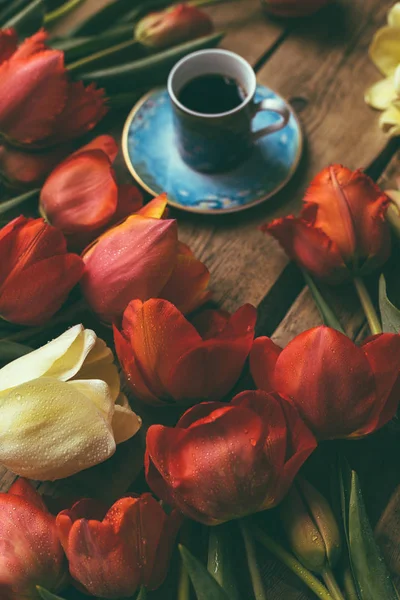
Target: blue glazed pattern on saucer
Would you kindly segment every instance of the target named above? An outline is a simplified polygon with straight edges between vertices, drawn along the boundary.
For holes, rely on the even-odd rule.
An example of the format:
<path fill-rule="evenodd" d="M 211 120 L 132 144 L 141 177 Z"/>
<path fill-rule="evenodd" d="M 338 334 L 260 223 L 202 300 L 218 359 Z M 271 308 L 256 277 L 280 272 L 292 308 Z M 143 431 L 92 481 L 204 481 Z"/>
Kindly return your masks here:
<path fill-rule="evenodd" d="M 259 203 L 272 196 L 288 182 L 294 173 L 301 157 L 302 143 L 302 135 L 299 123 L 292 110 L 289 124 L 280 131 L 264 137 L 256 142 L 250 155 L 243 163 L 229 171 L 216 174 L 206 174 L 197 172 L 184 163 L 178 152 L 173 125 L 173 113 L 167 89 L 151 91 L 132 111 L 125 125 L 123 136 L 123 146 L 125 159 L 128 167 L 135 178 L 145 189 L 154 195 L 167 192 L 171 205 L 189 211 L 203 213 L 222 213 L 239 211 Z M 263 111 L 257 114 L 253 121 L 253 130 L 256 131 L 267 126 L 279 118 L 272 112 Z M 265 86 L 258 85 L 255 98 L 256 102 L 269 98 L 280 98 L 277 94 Z"/>

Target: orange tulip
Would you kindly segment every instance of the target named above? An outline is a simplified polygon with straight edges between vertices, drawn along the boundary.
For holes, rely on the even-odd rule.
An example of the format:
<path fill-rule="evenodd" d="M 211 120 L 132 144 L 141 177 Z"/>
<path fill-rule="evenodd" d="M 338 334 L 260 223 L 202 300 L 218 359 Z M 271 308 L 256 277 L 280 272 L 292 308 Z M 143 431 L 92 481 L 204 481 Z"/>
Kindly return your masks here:
<path fill-rule="evenodd" d="M 311 184 L 307 192 L 300 217 L 290 216 L 276 220 L 261 229 L 275 237 L 289 256 L 314 275 L 331 282 L 341 281 L 352 276 L 361 276 L 370 272 L 384 263 L 390 254 L 390 232 L 385 217 L 389 199 L 370 178 L 358 170 L 354 172 L 339 165 L 332 165 L 319 173 Z"/>
<path fill-rule="evenodd" d="M 117 186 L 112 165 L 118 153 L 117 144 L 111 136 L 104 135 L 97 138 L 74 153 L 55 168 L 46 181 L 40 195 L 40 210 L 49 222 L 63 231 L 72 245 L 81 249 L 91 241 L 100 235 L 105 228 L 140 209 L 142 205 L 142 193 L 134 186 Z"/>
<path fill-rule="evenodd" d="M 89 131 L 101 120 L 107 111 L 103 90 L 98 90 L 92 85 L 85 88 L 81 82 L 70 82 L 64 64 L 64 52 L 46 47 L 47 32 L 41 31 L 26 39 L 18 48 L 16 33 L 12 30 L 2 30 L 0 34 L 0 132 L 7 140 L 7 149 L 15 145 L 19 152 L 50 148 L 69 142 Z M 49 171 L 54 165 L 58 152 L 56 148 L 52 161 L 50 156 L 40 158 L 34 156 L 28 159 L 30 174 L 29 178 L 22 173 L 21 181 L 16 177 L 20 170 L 15 163 L 16 156 L 9 158 L 4 168 L 6 178 L 19 184 L 40 183 L 45 173 L 46 165 Z M 57 160 L 62 159 L 67 152 L 66 147 Z M 14 157 L 14 164 L 9 163 Z"/>
<path fill-rule="evenodd" d="M 11 487 L 8 493 L 0 493 L 0 596 L 2 600 L 39 600 L 40 597 L 36 589 L 37 584 L 54 593 L 61 591 L 67 582 L 68 571 L 65 556 L 56 531 L 55 518 L 49 513 L 40 496 L 32 486 L 24 479 L 19 479 Z"/>
<path fill-rule="evenodd" d="M 184 312 L 191 312 L 207 300 L 209 296 L 207 289 L 209 274 L 205 266 L 193 256 L 189 248 L 178 242 L 176 220 L 159 220 L 166 210 L 167 202 L 166 196 L 162 195 L 151 202 L 136 214 L 128 217 L 125 221 L 106 232 L 84 251 L 83 258 L 86 268 L 81 284 L 86 299 L 92 309 L 103 321 L 111 323 L 116 319 L 120 318 L 131 300 L 137 298 L 143 300 L 153 297 L 163 297 L 177 303 Z"/>
<path fill-rule="evenodd" d="M 208 525 L 215 525 L 271 508 L 277 505 L 287 493 L 300 468 L 317 446 L 315 439 L 294 408 L 277 394 L 270 394 L 260 391 L 244 391 L 228 403 L 208 402 L 194 406 L 185 413 L 174 428 L 156 424 L 150 427 L 147 434 L 145 463 L 147 484 L 165 502 L 179 509 L 185 516 Z"/>
<path fill-rule="evenodd" d="M 72 289 L 80 279 L 84 270 L 84 264 L 80 257 L 66 252 L 66 240 L 60 231 L 45 223 L 43 219 L 27 219 L 21 216 L 15 219 L 0 230 L 0 254 L 2 258 L 0 266 L 0 316 L 5 320 L 23 325 L 40 325 L 46 322 L 61 306 Z"/>
<path fill-rule="evenodd" d="M 142 44 L 149 47 L 159 49 L 168 47 L 203 36 L 205 36 L 212 32 L 213 26 L 211 19 L 207 14 L 195 7 L 185 4 L 180 4 L 162 11 L 151 13 L 139 21 L 135 29 L 135 37 Z"/>
<path fill-rule="evenodd" d="M 378 335 L 368 339 L 359 348 L 346 336 L 333 329 L 322 326 L 304 332 L 293 339 L 283 351 L 267 337 L 256 338 L 250 354 L 250 365 L 253 378 L 257 386 L 266 391 L 277 391 L 297 408 L 301 417 L 319 439 L 356 438 L 370 434 L 384 425 L 395 415 L 399 403 L 400 335 L 386 334 Z"/>
<path fill-rule="evenodd" d="M 117 354 L 127 379 L 135 396 L 145 402 L 156 405 L 181 404 L 192 404 L 205 400 L 220 400 L 231 390 L 239 378 L 253 342 L 256 311 L 251 305 L 245 305 L 232 315 L 217 311 L 205 311 L 192 325 L 174 305 L 165 300 L 151 299 L 144 303 L 139 300 L 133 300 L 124 313 L 121 330 L 114 326 L 114 339 Z"/>
<path fill-rule="evenodd" d="M 299 17 L 311 15 L 319 10 L 330 2 L 330 0 L 263 0 L 264 6 L 270 14 L 282 17 Z"/>
<path fill-rule="evenodd" d="M 77 502 L 71 509 L 62 511 L 57 517 L 57 527 L 59 536 L 69 561 L 70 572 L 75 581 L 88 593 L 97 597 L 111 599 L 132 597 L 141 585 L 151 590 L 157 589 L 162 583 L 166 575 L 176 535 L 180 526 L 182 518 L 176 510 L 167 516 L 160 504 L 147 492 L 139 497 L 128 496 L 117 501 L 107 512 L 96 502 L 86 499 Z"/>

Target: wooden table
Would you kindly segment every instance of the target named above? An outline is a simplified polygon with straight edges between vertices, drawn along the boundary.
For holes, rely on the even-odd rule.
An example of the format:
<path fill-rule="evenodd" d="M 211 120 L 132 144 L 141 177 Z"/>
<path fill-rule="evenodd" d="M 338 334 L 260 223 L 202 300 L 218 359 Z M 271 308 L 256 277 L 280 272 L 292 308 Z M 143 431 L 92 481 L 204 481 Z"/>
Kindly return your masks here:
<path fill-rule="evenodd" d="M 210 269 L 215 300 L 225 309 L 232 311 L 247 301 L 253 303 L 259 310 L 258 334 L 271 335 L 278 344 L 285 345 L 296 334 L 322 322 L 299 271 L 287 258 L 276 242 L 259 231 L 257 226 L 278 216 L 298 211 L 307 185 L 318 171 L 331 163 L 341 163 L 350 168 L 366 167 L 374 178 L 382 177 L 388 186 L 397 168 L 396 143 L 389 143 L 378 127 L 378 115 L 366 106 L 363 99 L 365 89 L 380 77 L 368 56 L 368 46 L 375 31 L 384 24 L 387 11 L 394 0 L 339 0 L 313 18 L 288 22 L 268 19 L 261 11 L 259 0 L 239 0 L 209 8 L 217 27 L 227 31 L 223 46 L 242 55 L 254 66 L 259 81 L 273 88 L 288 99 L 299 113 L 306 139 L 306 147 L 301 165 L 291 183 L 274 198 L 251 210 L 223 217 L 206 217 L 172 210 L 179 223 L 180 237 Z M 376 522 L 399 480 L 397 435 L 389 432 L 358 444 L 355 460 L 360 471 L 372 520 Z M 41 484 L 41 490 L 61 493 L 65 491 L 105 496 L 121 494 L 130 486 L 140 467 L 142 437 L 121 446 L 114 458 L 99 467 L 53 486 Z M 335 289 L 323 288 L 324 293 L 335 308 L 348 334 L 357 339 L 365 335 L 365 324 L 352 288 L 343 286 Z M 267 557 L 264 568 L 268 600 L 301 600 L 314 598 L 273 559 Z M 381 540 L 389 535 L 395 540 L 399 527 L 396 518 L 400 501 L 395 500 L 381 527 Z M 110 0 L 88 0 L 69 19 L 70 24 Z M 400 574 L 397 550 L 390 539 L 387 548 L 392 568 Z M 0 489 L 6 490 L 14 478 L 11 473 L 0 469 Z M 128 181 L 130 177 L 120 161 L 120 176 Z"/>

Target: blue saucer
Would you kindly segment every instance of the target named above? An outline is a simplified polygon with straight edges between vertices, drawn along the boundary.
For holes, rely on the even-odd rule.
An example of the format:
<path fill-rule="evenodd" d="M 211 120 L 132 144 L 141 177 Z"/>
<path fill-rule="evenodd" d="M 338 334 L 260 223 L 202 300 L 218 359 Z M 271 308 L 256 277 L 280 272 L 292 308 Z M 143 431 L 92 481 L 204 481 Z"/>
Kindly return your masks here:
<path fill-rule="evenodd" d="M 167 191 L 170 205 L 178 208 L 197 213 L 222 214 L 243 210 L 260 203 L 277 193 L 292 177 L 301 158 L 302 144 L 302 134 L 298 120 L 293 111 L 288 125 L 280 131 L 265 137 L 256 142 L 250 156 L 237 167 L 227 172 L 209 175 L 197 172 L 185 164 L 178 153 L 172 121 L 172 108 L 166 88 L 150 92 L 132 110 L 126 122 L 123 133 L 123 152 L 126 163 L 133 176 L 142 187 L 154 196 Z M 272 113 L 264 111 L 257 114 L 253 122 L 253 129 L 257 130 L 267 126 L 278 117 Z M 256 102 L 266 98 L 280 97 L 266 86 L 257 85 Z"/>

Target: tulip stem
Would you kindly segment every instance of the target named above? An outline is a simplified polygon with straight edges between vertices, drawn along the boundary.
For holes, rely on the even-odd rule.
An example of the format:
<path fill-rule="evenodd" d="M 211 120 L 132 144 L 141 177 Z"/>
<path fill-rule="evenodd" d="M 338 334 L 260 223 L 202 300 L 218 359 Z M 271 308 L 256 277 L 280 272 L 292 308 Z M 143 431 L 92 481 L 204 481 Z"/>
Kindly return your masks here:
<path fill-rule="evenodd" d="M 354 284 L 362 306 L 370 328 L 371 332 L 373 335 L 382 333 L 382 327 L 376 311 L 364 282 L 361 278 L 357 277 L 354 280 Z"/>
<path fill-rule="evenodd" d="M 181 559 L 180 567 L 180 571 L 178 587 L 178 596 L 177 600 L 190 600 L 190 580 L 189 575 Z"/>
<path fill-rule="evenodd" d="M 345 592 L 347 600 L 359 600 L 359 596 L 356 589 L 353 576 L 352 571 L 349 565 L 347 565 L 344 570 L 343 579 L 343 585 Z"/>
<path fill-rule="evenodd" d="M 328 589 L 334 600 L 345 600 L 332 571 L 328 566 L 321 575 Z"/>
<path fill-rule="evenodd" d="M 65 16 L 66 15 L 81 3 L 84 1 L 82 0 L 69 0 L 63 4 L 58 8 L 53 11 L 46 14 L 44 18 L 44 22 L 47 26 L 57 20 Z"/>
<path fill-rule="evenodd" d="M 279 544 L 269 536 L 257 528 L 253 528 L 253 535 L 264 547 L 268 549 L 270 553 L 280 560 L 308 586 L 320 600 L 335 600 L 324 585 L 307 569 L 293 556 Z"/>
<path fill-rule="evenodd" d="M 341 333 L 345 334 L 345 332 L 334 312 L 322 295 L 320 291 L 314 281 L 310 275 L 306 270 L 302 269 L 303 275 L 307 285 L 310 291 L 317 308 L 323 321 L 325 325 L 334 329 L 335 329 Z"/>
<path fill-rule="evenodd" d="M 239 525 L 243 538 L 246 550 L 247 560 L 251 578 L 254 594 L 256 600 L 267 600 L 259 568 L 257 561 L 255 547 L 253 537 L 248 527 L 244 523 L 243 521 L 239 521 Z"/>

